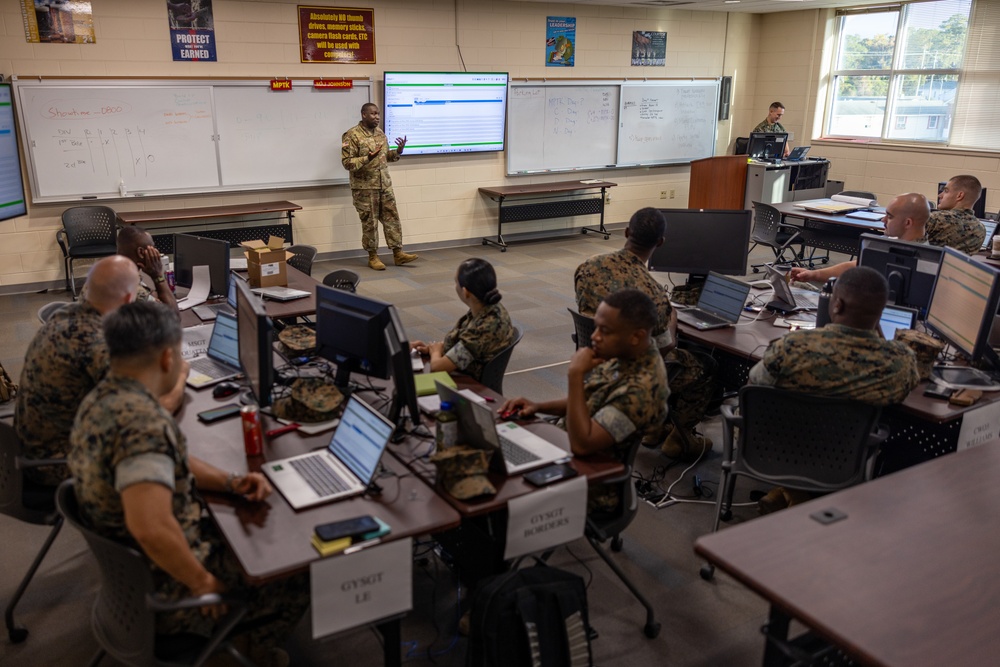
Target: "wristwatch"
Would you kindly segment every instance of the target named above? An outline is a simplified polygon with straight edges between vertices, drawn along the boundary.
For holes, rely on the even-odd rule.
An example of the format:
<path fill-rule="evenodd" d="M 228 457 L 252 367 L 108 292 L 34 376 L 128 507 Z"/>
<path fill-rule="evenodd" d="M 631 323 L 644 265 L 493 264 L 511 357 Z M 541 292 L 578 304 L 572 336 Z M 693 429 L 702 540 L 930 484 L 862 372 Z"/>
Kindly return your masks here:
<path fill-rule="evenodd" d="M 154 282 L 157 284 L 164 283 L 166 280 L 164 276 L 161 275 L 159 276 L 154 277 Z"/>
<path fill-rule="evenodd" d="M 235 481 L 241 477 L 241 475 L 235 471 L 229 473 L 226 480 L 224 485 L 225 491 L 231 494 L 235 494 L 236 492 L 234 485 Z"/>

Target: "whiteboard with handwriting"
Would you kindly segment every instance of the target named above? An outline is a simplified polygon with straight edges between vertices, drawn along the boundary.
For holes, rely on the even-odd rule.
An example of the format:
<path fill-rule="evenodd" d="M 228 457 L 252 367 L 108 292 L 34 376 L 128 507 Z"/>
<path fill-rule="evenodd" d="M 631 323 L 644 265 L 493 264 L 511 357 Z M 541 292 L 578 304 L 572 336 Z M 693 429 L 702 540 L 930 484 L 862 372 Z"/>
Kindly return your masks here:
<path fill-rule="evenodd" d="M 711 80 L 606 81 L 568 80 L 511 82 L 508 121 L 507 175 L 516 175 L 583 170 L 652 166 L 687 162 L 714 155 L 717 125 L 719 81 Z"/>

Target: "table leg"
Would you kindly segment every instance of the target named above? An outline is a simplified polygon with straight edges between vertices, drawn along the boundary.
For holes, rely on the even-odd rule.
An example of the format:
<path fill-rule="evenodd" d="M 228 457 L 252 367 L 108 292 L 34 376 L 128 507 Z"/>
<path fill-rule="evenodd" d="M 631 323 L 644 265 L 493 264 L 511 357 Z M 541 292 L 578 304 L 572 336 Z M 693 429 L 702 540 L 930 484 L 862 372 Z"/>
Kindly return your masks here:
<path fill-rule="evenodd" d="M 496 241 L 488 237 L 484 237 L 482 241 L 482 245 L 493 245 L 501 248 L 501 252 L 506 252 L 507 246 L 502 236 L 503 210 L 504 196 L 501 196 L 497 199 L 494 200 L 498 202 L 498 223 Z"/>
<path fill-rule="evenodd" d="M 770 610 L 768 622 L 764 629 L 765 637 L 773 637 L 783 643 L 787 643 L 790 623 L 790 617 L 784 612 L 772 605 Z M 782 667 L 788 664 L 788 659 L 785 653 L 781 651 L 778 644 L 766 638 L 763 662 L 763 667 Z"/>
<path fill-rule="evenodd" d="M 388 667 L 398 667 L 401 663 L 401 618 L 397 618 L 375 625 L 382 636 L 383 640 L 384 664 Z"/>

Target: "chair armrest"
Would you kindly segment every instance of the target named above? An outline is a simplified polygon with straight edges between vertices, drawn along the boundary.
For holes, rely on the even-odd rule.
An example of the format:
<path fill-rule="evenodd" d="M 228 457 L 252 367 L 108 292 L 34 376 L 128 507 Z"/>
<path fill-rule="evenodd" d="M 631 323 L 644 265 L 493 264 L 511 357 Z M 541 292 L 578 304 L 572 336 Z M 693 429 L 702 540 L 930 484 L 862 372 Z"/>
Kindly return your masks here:
<path fill-rule="evenodd" d="M 890 435 L 890 428 L 884 424 L 877 424 L 874 432 L 869 435 L 868 442 L 868 446 L 872 448 L 880 447 Z"/>
<path fill-rule="evenodd" d="M 735 441 L 734 434 L 734 429 L 742 427 L 743 423 L 743 416 L 737 414 L 732 406 L 722 404 L 720 407 L 720 412 L 723 418 L 723 462 L 731 462 L 733 458 L 734 445 Z"/>
<path fill-rule="evenodd" d="M 15 468 L 21 470 L 26 469 L 37 468 L 47 466 L 66 466 L 68 461 L 64 458 L 56 459 L 29 459 L 18 455 L 15 459 Z"/>
<path fill-rule="evenodd" d="M 68 256 L 68 239 L 65 230 L 60 229 L 56 233 L 56 239 L 59 246 L 64 256 L 64 257 Z"/>
<path fill-rule="evenodd" d="M 233 596 L 211 593 L 196 597 L 189 597 L 177 600 L 168 601 L 154 594 L 147 594 L 146 598 L 147 608 L 155 612 L 163 612 L 197 608 L 221 604 L 227 605 L 231 610 L 245 608 L 245 600 L 237 596 Z"/>

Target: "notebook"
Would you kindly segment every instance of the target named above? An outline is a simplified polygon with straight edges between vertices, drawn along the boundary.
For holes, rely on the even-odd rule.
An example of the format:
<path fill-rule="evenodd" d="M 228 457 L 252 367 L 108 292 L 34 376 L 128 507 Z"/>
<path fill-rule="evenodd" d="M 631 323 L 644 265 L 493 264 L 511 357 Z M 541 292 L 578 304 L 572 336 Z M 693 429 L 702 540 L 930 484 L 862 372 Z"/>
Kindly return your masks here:
<path fill-rule="evenodd" d="M 819 293 L 807 290 L 793 289 L 790 285 L 787 278 L 787 272 L 768 264 L 766 265 L 767 273 L 767 278 L 774 290 L 774 299 L 765 306 L 769 309 L 785 313 L 803 310 L 815 310 L 818 306 Z"/>
<path fill-rule="evenodd" d="M 513 422 L 495 423 L 495 414 L 490 407 L 475 402 L 451 388 L 439 383 L 437 389 L 441 400 L 451 403 L 458 418 L 460 440 L 469 446 L 494 452 L 491 458 L 491 470 L 502 474 L 514 475 L 568 458 L 570 453 Z"/>
<path fill-rule="evenodd" d="M 919 312 L 915 309 L 889 304 L 884 307 L 883 312 L 879 321 L 879 331 L 886 340 L 894 340 L 896 331 L 915 328 Z"/>
<path fill-rule="evenodd" d="M 440 371 L 438 372 L 424 373 L 414 374 L 414 381 L 416 393 L 418 397 L 431 395 L 437 392 L 436 383 L 442 383 L 453 389 L 458 387 L 454 380 L 447 372 Z"/>
<path fill-rule="evenodd" d="M 811 146 L 800 146 L 792 149 L 788 156 L 783 160 L 790 161 L 800 161 L 804 159 L 811 148 Z"/>
<path fill-rule="evenodd" d="M 696 307 L 682 310 L 678 309 L 678 320 L 700 330 L 705 330 L 731 326 L 737 322 L 746 302 L 751 287 L 748 283 L 713 272 L 710 272 L 705 282 Z"/>
<path fill-rule="evenodd" d="M 238 353 L 238 336 L 237 319 L 234 315 L 219 313 L 215 321 L 206 355 L 197 356 L 190 360 L 190 371 L 186 384 L 194 388 L 203 388 L 240 375 L 241 371 Z"/>
<path fill-rule="evenodd" d="M 327 449 L 290 458 L 267 462 L 263 467 L 263 472 L 295 510 L 362 494 L 374 478 L 384 451 L 395 428 L 394 424 L 361 399 L 351 396 Z"/>
<path fill-rule="evenodd" d="M 227 303 L 210 305 L 200 305 L 193 308 L 193 312 L 203 321 L 209 321 L 214 320 L 219 313 L 225 313 L 231 315 L 236 315 L 236 274 L 230 273 L 228 281 Z"/>
<path fill-rule="evenodd" d="M 282 286 L 276 287 L 252 288 L 252 292 L 266 298 L 283 302 L 308 297 L 311 293 L 307 291 Z"/>

